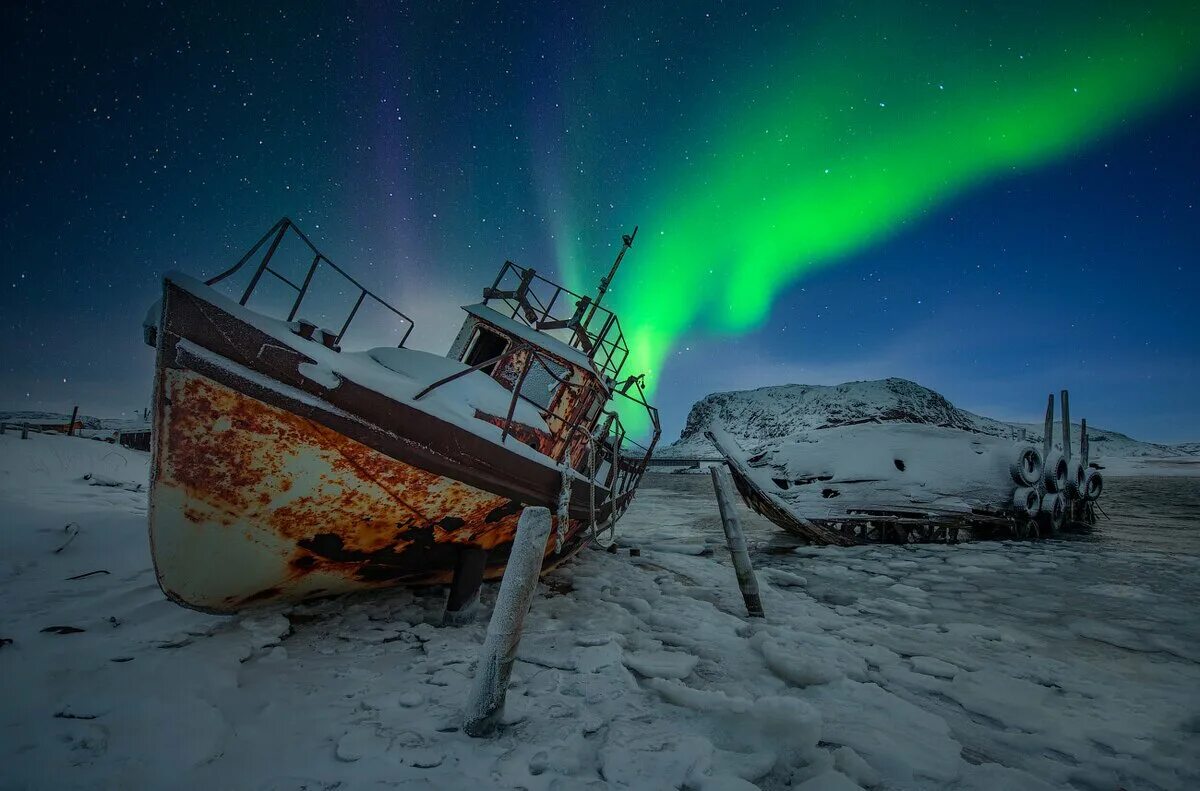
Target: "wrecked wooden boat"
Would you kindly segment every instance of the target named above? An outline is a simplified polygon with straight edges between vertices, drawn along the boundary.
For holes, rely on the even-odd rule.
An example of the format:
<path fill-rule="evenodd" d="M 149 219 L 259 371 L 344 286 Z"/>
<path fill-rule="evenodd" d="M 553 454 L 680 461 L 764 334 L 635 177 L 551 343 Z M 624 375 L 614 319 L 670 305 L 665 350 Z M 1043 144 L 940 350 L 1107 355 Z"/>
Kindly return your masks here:
<path fill-rule="evenodd" d="M 1098 470 L 1088 466 L 1086 438 L 1078 461 L 1051 451 L 1048 439 L 1044 451 L 1023 443 L 945 426 L 914 423 L 863 423 L 819 428 L 744 449 L 735 438 L 714 425 L 706 434 L 729 466 L 735 485 L 747 506 L 785 530 L 813 544 L 843 546 L 871 543 L 906 543 L 1040 537 L 1068 529 L 1085 529 L 1095 522 L 1094 508 L 1103 486 Z M 1052 424 L 1052 403 L 1047 414 L 1047 438 Z M 1069 430 L 1064 435 L 1064 447 L 1070 448 Z"/>
<path fill-rule="evenodd" d="M 629 350 L 616 315 L 599 304 L 634 235 L 628 236 L 595 298 L 574 293 L 528 268 L 506 261 L 478 304 L 467 305 L 461 329 L 445 357 L 406 348 L 412 320 L 336 266 L 286 217 L 269 230 L 232 268 L 204 282 L 177 273 L 166 276 L 161 301 L 146 319 L 146 341 L 157 348 L 154 387 L 154 426 L 149 531 L 158 582 L 171 600 L 203 611 L 230 612 L 251 605 L 388 586 L 454 583 L 460 600 L 470 598 L 480 581 L 502 575 L 522 507 L 538 504 L 557 514 L 542 569 L 553 569 L 592 541 L 603 541 L 629 505 L 660 433 L 657 411 L 646 400 L 641 376 L 621 376 Z M 383 309 L 398 324 L 399 345 L 352 352 L 341 345 L 364 303 Z M 314 301 L 315 283 L 330 279 L 353 304 L 335 332 L 305 318 Z M 629 436 L 615 407 L 642 410 L 650 426 L 644 445 Z M 265 281 L 292 295 L 272 316 L 256 308 Z M 280 245 L 299 247 L 310 262 L 296 277 L 280 263 Z M 241 295 L 235 299 L 221 293 L 237 281 Z"/>

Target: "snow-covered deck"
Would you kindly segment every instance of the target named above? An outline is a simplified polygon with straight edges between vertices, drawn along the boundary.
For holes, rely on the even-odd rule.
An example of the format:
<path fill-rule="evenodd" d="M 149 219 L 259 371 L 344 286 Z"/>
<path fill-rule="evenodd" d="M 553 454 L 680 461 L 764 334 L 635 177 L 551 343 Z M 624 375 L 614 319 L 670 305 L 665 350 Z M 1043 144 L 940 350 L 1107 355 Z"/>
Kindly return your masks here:
<path fill-rule="evenodd" d="M 498 382 L 480 371 L 473 371 L 436 388 L 417 400 L 417 395 L 431 384 L 470 368 L 462 362 L 426 352 L 406 348 L 382 347 L 359 352 L 336 351 L 295 334 L 300 322 L 286 322 L 271 318 L 242 306 L 199 281 L 184 274 L 172 272 L 166 276 L 172 283 L 269 335 L 276 341 L 311 358 L 314 362 L 300 365 L 300 374 L 329 391 L 335 389 L 346 379 L 473 433 L 499 443 L 503 429 L 475 416 L 476 410 L 494 416 L 506 416 L 514 395 Z M 549 430 L 539 410 L 527 401 L 517 399 L 513 420 L 543 432 Z M 551 459 L 518 442 L 506 443 L 514 452 L 550 465 L 555 464 Z M 277 387 L 259 377 L 261 385 Z M 388 425 L 379 425 L 386 430 L 394 430 Z"/>

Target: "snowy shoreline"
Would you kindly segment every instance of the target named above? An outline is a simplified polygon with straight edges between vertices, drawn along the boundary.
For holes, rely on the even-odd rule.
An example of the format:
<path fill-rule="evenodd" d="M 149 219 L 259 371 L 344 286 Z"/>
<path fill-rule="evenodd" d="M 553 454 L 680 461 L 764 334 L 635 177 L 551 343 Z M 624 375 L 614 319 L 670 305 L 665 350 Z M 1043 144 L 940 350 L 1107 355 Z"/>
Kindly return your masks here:
<path fill-rule="evenodd" d="M 1200 591 L 1195 544 L 1173 551 L 1099 537 L 1091 541 L 810 549 L 749 525 L 768 619 L 760 624 L 747 620 L 702 482 L 690 476 L 649 476 L 618 532 L 644 549 L 640 558 L 590 551 L 544 580 L 532 607 L 501 734 L 493 740 L 470 740 L 457 729 L 485 624 L 436 628 L 443 592 L 400 590 L 230 617 L 205 616 L 168 603 L 155 584 L 145 533 L 146 454 L 85 440 L 37 435 L 24 442 L 10 432 L 0 438 L 0 501 L 9 517 L 0 535 L 0 593 L 8 606 L 0 618 L 0 665 L 5 788 L 487 788 L 890 789 L 1185 788 L 1200 785 Z M 1185 508 L 1172 524 L 1194 536 L 1197 516 Z"/>

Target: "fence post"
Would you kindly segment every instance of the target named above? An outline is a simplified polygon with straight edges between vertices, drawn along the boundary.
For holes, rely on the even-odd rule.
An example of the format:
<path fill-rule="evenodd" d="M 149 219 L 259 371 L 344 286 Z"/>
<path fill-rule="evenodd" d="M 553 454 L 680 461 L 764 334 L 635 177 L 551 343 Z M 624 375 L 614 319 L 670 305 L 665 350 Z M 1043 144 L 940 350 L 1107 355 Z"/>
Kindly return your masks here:
<path fill-rule="evenodd" d="M 754 617 L 765 617 L 761 602 L 758 585 L 751 565 L 745 540 L 740 523 L 727 483 L 728 473 L 723 465 L 714 465 L 710 469 L 723 526 L 738 582 L 749 616 Z"/>
<path fill-rule="evenodd" d="M 532 506 L 524 509 L 521 515 L 492 616 L 479 657 L 465 713 L 464 732 L 473 737 L 490 735 L 495 729 L 497 720 L 503 709 L 509 679 L 521 636 L 521 630 L 535 590 L 551 528 L 551 517 L 548 507 Z"/>

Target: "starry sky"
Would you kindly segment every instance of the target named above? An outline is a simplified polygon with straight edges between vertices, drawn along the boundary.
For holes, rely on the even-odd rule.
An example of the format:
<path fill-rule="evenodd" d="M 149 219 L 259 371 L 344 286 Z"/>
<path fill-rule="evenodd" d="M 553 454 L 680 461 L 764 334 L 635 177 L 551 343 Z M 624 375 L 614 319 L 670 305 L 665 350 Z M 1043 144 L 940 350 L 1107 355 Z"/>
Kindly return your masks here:
<path fill-rule="evenodd" d="M 676 437 L 691 403 L 710 392 L 792 382 L 819 384 L 898 375 L 934 388 L 963 408 L 1002 419 L 1038 421 L 1047 391 L 1071 388 L 1073 415 L 1150 441 L 1200 440 L 1200 272 L 1200 145 L 1200 9 L 1192 2 L 898 3 L 853 1 L 841 3 L 382 4 L 5 4 L 0 13 L 3 65 L 0 230 L 4 243 L 0 407 L 118 416 L 147 406 L 154 352 L 141 343 L 141 321 L 170 269 L 207 277 L 227 267 L 280 216 L 289 215 L 335 260 L 416 319 L 410 346 L 444 352 L 469 303 L 507 257 L 590 292 L 609 267 L 623 232 L 641 229 L 605 304 L 616 309 L 663 412 L 666 440 Z M 395 336 L 372 319 L 348 345 Z"/>

